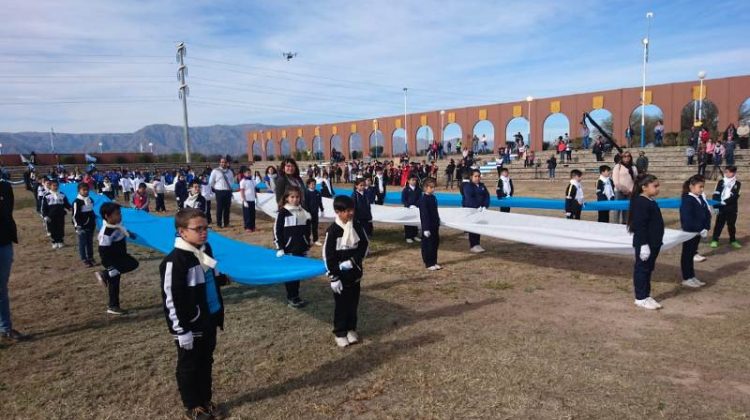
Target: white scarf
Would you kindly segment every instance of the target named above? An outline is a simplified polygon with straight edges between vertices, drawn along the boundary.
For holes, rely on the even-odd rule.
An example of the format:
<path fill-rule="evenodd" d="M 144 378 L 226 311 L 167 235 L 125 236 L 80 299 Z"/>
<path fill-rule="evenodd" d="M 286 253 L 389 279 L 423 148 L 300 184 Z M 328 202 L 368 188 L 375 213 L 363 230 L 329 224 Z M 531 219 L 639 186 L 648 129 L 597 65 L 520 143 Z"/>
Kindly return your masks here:
<path fill-rule="evenodd" d="M 91 207 L 93 203 L 91 198 L 87 196 L 85 197 L 78 193 L 77 198 L 83 201 L 84 203 L 84 211 L 91 211 Z"/>
<path fill-rule="evenodd" d="M 195 203 L 200 195 L 200 193 L 194 194 L 191 192 L 188 197 L 185 201 L 184 205 L 190 208 L 194 208 Z"/>
<path fill-rule="evenodd" d="M 109 223 L 105 220 L 103 220 L 103 225 L 104 223 L 105 228 L 109 228 L 113 229 L 118 230 L 127 237 L 129 237 L 130 236 L 128 231 L 120 224 L 111 224 Z"/>
<path fill-rule="evenodd" d="M 724 201 L 731 197 L 731 191 L 734 186 L 736 182 L 736 176 L 731 178 L 724 177 L 723 180 L 723 189 L 721 193 L 721 201 Z"/>
<path fill-rule="evenodd" d="M 380 175 L 376 175 L 376 177 L 378 181 L 378 189 L 379 193 L 383 193 L 384 190 L 383 185 L 383 176 L 382 174 Z"/>
<path fill-rule="evenodd" d="M 311 217 L 310 213 L 309 213 L 300 206 L 293 206 L 289 204 L 285 204 L 283 207 L 296 217 L 297 225 L 305 225 Z"/>
<path fill-rule="evenodd" d="M 569 184 L 576 186 L 576 194 L 575 199 L 579 204 L 583 205 L 584 201 L 584 195 L 583 188 L 580 182 L 573 179 L 571 179 Z"/>
<path fill-rule="evenodd" d="M 356 247 L 360 239 L 359 236 L 353 227 L 353 223 L 351 220 L 345 224 L 337 215 L 335 218 L 335 223 L 344 230 L 341 239 L 341 244 L 344 249 L 352 249 Z"/>
<path fill-rule="evenodd" d="M 599 178 L 603 183 L 604 186 L 602 191 L 609 201 L 613 199 L 615 195 L 612 187 L 611 178 L 609 177 L 600 176 Z"/>
<path fill-rule="evenodd" d="M 217 261 L 204 252 L 205 246 L 203 246 L 199 249 L 194 246 L 183 239 L 179 237 L 175 239 L 175 248 L 190 252 L 197 258 L 204 272 L 208 270 L 216 267 Z"/>
<path fill-rule="evenodd" d="M 500 179 L 502 180 L 503 192 L 504 192 L 506 196 L 510 197 L 511 195 L 510 178 L 506 176 L 501 176 Z"/>

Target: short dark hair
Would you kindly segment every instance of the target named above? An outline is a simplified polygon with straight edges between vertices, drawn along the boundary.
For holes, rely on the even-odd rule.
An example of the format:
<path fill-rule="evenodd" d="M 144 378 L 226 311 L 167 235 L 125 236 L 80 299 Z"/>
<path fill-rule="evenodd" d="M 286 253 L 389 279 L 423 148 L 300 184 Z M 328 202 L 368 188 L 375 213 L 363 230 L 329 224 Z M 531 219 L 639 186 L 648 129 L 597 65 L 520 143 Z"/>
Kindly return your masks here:
<path fill-rule="evenodd" d="M 505 167 L 503 167 L 500 172 L 502 173 L 500 174 L 505 173 L 509 173 L 509 169 Z"/>
<path fill-rule="evenodd" d="M 581 171 L 577 169 L 573 169 L 572 171 L 571 169 L 570 176 L 572 178 L 578 176 L 580 176 L 579 177 L 583 175 Z"/>
<path fill-rule="evenodd" d="M 418 178 L 416 174 L 410 174 L 409 178 L 408 178 L 409 180 L 414 179 L 418 179 Z"/>
<path fill-rule="evenodd" d="M 359 178 L 355 180 L 354 184 L 355 186 L 366 183 L 365 182 L 365 179 L 363 178 Z"/>
<path fill-rule="evenodd" d="M 310 186 L 309 185 L 311 184 L 316 185 L 316 183 L 317 183 L 315 179 L 311 178 L 310 178 L 306 181 L 306 185 Z"/>
<path fill-rule="evenodd" d="M 354 200 L 350 197 L 345 195 L 337 195 L 333 201 L 333 206 L 334 210 L 339 212 L 344 211 L 355 208 Z"/>
<path fill-rule="evenodd" d="M 189 186 L 192 187 L 194 185 L 201 185 L 201 183 L 198 179 L 194 179 L 190 182 Z"/>
<path fill-rule="evenodd" d="M 436 187 L 437 183 L 435 179 L 430 177 L 428 178 L 426 178 L 423 183 L 423 186 L 429 186 Z"/>
<path fill-rule="evenodd" d="M 729 165 L 725 167 L 725 171 L 732 172 L 732 173 L 736 173 L 737 171 L 737 167 L 733 165 Z"/>
<path fill-rule="evenodd" d="M 101 205 L 100 210 L 100 215 L 103 219 L 107 219 L 116 212 L 120 211 L 121 206 L 119 204 L 112 202 L 106 202 Z"/>
<path fill-rule="evenodd" d="M 611 167 L 607 165 L 601 165 L 599 168 L 599 173 L 602 173 L 606 171 L 611 171 Z"/>
<path fill-rule="evenodd" d="M 147 188 L 147 185 L 145 183 L 141 183 L 138 185 L 138 189 L 145 188 Z"/>
<path fill-rule="evenodd" d="M 194 208 L 184 208 L 179 210 L 175 217 L 175 229 L 183 228 L 187 228 L 189 224 L 189 221 L 195 218 L 201 218 L 206 219 L 206 215 L 204 214 L 202 210 Z"/>
<path fill-rule="evenodd" d="M 77 184 L 77 190 L 80 191 L 80 190 L 86 188 L 84 189 L 88 189 L 90 188 L 88 184 L 82 182 Z"/>
<path fill-rule="evenodd" d="M 479 174 L 481 177 L 481 171 L 478 169 L 473 169 L 471 172 L 471 176 L 473 176 L 475 174 Z"/>

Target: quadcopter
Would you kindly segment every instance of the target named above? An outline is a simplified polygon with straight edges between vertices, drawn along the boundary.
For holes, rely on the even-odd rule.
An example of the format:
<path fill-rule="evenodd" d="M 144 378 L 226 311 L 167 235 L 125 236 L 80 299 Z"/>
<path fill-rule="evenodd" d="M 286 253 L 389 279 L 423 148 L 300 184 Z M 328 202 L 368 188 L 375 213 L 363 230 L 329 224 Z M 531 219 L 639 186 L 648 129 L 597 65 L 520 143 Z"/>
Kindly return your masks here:
<path fill-rule="evenodd" d="M 283 52 L 282 55 L 288 61 L 297 56 L 297 53 L 295 52 Z"/>

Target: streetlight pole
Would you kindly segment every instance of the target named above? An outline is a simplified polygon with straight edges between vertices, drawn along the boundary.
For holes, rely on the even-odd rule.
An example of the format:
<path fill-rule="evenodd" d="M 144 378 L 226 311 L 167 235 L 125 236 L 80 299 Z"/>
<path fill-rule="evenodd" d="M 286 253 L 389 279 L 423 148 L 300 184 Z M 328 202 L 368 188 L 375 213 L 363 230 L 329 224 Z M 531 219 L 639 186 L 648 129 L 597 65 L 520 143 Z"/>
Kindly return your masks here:
<path fill-rule="evenodd" d="M 2 147 L 3 147 L 2 143 L 0 143 L 0 155 L 2 155 Z"/>
<path fill-rule="evenodd" d="M 648 56 L 648 52 L 651 21 L 653 14 L 652 12 L 647 12 L 646 16 L 648 24 L 647 29 L 647 35 L 642 41 L 644 48 L 643 57 L 642 80 L 641 110 L 641 147 L 645 147 L 645 139 L 646 135 L 645 124 L 645 105 L 646 83 L 646 79 Z"/>
<path fill-rule="evenodd" d="M 530 135 L 532 131 L 531 106 L 531 102 L 535 99 L 531 96 L 527 96 L 526 100 L 527 102 L 527 113 L 529 120 L 529 131 L 527 134 L 527 142 L 530 149 L 531 147 L 531 137 Z"/>
<path fill-rule="evenodd" d="M 441 110 L 440 113 L 441 121 L 440 130 L 441 128 L 440 144 L 440 148 L 444 148 L 445 147 L 444 140 L 444 131 L 445 127 L 444 124 L 444 120 L 445 110 Z"/>
<path fill-rule="evenodd" d="M 153 143 L 151 142 L 149 142 L 150 153 L 153 154 Z"/>
<path fill-rule="evenodd" d="M 375 142 L 374 151 L 375 158 L 377 161 L 378 155 L 378 128 L 377 123 L 378 123 L 377 119 L 373 119 L 373 126 Z"/>
<path fill-rule="evenodd" d="M 100 154 L 103 154 L 103 144 L 104 143 L 100 142 L 98 144 L 100 152 Z"/>
<path fill-rule="evenodd" d="M 405 87 L 403 88 L 404 96 L 404 126 L 405 134 L 404 136 L 405 150 L 408 156 L 408 135 L 407 114 L 407 90 L 409 90 Z"/>
<path fill-rule="evenodd" d="M 701 71 L 697 74 L 700 80 L 699 100 L 698 115 L 698 121 L 702 121 L 703 116 L 702 112 L 703 100 L 703 83 L 706 76 L 706 72 L 705 71 Z"/>

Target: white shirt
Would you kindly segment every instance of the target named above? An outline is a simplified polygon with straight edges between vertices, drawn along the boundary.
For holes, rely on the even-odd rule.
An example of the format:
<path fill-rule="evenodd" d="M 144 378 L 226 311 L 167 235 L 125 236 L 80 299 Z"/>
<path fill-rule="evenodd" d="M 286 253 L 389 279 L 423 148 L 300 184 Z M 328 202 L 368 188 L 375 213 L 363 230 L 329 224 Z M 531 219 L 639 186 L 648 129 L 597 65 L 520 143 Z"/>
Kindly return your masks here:
<path fill-rule="evenodd" d="M 244 201 L 253 202 L 256 200 L 255 182 L 251 179 L 243 178 L 239 184 L 241 190 L 244 191 L 244 198 L 243 196 Z"/>
<path fill-rule="evenodd" d="M 220 168 L 216 168 L 212 170 L 210 175 L 208 185 L 218 191 L 231 191 L 231 181 L 234 177 L 232 171 L 229 169 L 223 170 Z"/>

